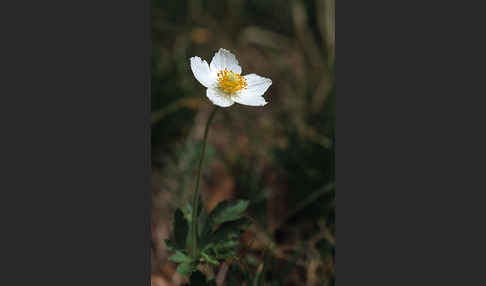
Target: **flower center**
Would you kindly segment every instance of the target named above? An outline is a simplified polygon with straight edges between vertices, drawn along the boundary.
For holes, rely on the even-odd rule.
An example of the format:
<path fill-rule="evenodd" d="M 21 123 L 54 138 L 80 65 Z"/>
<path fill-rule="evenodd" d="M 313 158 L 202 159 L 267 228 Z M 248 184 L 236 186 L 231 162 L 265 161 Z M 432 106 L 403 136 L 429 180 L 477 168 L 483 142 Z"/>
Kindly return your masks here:
<path fill-rule="evenodd" d="M 240 75 L 226 69 L 218 72 L 218 83 L 221 89 L 226 93 L 230 94 L 240 90 L 244 88 L 246 88 L 247 84 L 246 79 Z"/>

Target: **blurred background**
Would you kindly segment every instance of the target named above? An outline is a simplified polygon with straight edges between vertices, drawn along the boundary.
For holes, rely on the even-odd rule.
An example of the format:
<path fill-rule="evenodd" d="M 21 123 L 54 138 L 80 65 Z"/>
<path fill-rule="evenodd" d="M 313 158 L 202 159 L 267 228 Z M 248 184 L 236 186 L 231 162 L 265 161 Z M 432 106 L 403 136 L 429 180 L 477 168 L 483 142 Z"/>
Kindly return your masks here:
<path fill-rule="evenodd" d="M 235 54 L 243 70 L 242 74 L 254 73 L 272 79 L 273 83 L 264 96 L 269 103 L 263 107 L 250 107 L 236 104 L 217 112 L 210 130 L 201 186 L 205 206 L 210 209 L 222 200 L 235 198 L 248 199 L 251 203 L 248 214 L 254 222 L 242 239 L 241 260 L 249 268 L 263 272 L 267 285 L 334 285 L 335 209 L 334 139 L 335 133 L 334 0 L 190 0 L 152 0 L 152 7 L 152 212 L 152 286 L 179 285 L 185 281 L 175 272 L 176 264 L 167 261 L 168 253 L 163 240 L 170 236 L 172 216 L 175 208 L 189 202 L 194 188 L 205 123 L 213 106 L 206 96 L 206 89 L 193 77 L 188 58 L 198 55 L 209 63 L 218 48 L 225 48 Z M 245 285 L 244 281 L 229 272 L 226 285 Z"/>

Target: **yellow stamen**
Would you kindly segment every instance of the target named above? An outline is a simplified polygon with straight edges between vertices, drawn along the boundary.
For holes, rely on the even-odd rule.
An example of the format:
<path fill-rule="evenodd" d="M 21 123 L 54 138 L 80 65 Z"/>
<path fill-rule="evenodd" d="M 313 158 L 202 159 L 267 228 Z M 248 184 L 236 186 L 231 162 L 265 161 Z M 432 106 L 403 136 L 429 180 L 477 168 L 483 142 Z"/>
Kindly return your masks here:
<path fill-rule="evenodd" d="M 219 72 L 218 73 L 218 82 L 221 89 L 226 93 L 230 94 L 240 90 L 244 88 L 246 88 L 247 84 L 246 79 L 240 75 L 226 69 Z"/>

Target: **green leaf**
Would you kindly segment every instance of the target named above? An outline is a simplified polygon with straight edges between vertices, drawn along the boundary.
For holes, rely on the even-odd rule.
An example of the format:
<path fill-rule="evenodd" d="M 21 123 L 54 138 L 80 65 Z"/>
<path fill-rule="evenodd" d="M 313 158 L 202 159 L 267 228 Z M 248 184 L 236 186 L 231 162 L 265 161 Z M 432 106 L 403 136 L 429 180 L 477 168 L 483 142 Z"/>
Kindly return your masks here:
<path fill-rule="evenodd" d="M 237 240 L 229 240 L 217 244 L 214 248 L 217 251 L 225 251 L 225 250 L 233 248 L 239 245 L 241 243 Z"/>
<path fill-rule="evenodd" d="M 186 277 L 190 275 L 194 269 L 195 268 L 192 263 L 181 263 L 177 268 L 177 272 L 183 276 Z"/>
<path fill-rule="evenodd" d="M 249 219 L 245 217 L 232 221 L 226 222 L 220 225 L 218 229 L 210 235 L 206 241 L 201 241 L 201 245 L 205 254 L 210 256 L 214 259 L 225 259 L 235 257 L 237 254 L 236 247 L 240 245 L 240 240 L 241 232 L 247 228 L 251 223 Z"/>
<path fill-rule="evenodd" d="M 239 241 L 233 241 L 235 240 L 231 241 L 227 241 L 217 245 L 210 244 L 205 250 L 204 248 L 204 253 L 211 256 L 214 259 L 220 260 L 221 259 L 236 258 L 237 256 L 237 252 L 235 248 L 235 246 L 239 246 Z"/>
<path fill-rule="evenodd" d="M 218 229 L 210 236 L 209 242 L 216 244 L 220 243 L 220 242 L 225 240 L 239 238 L 241 232 L 247 229 L 251 223 L 251 222 L 247 217 L 243 217 L 236 220 L 226 222 L 220 225 Z"/>
<path fill-rule="evenodd" d="M 209 215 L 201 203 L 201 206 L 199 212 L 199 229 L 198 227 L 199 234 L 198 232 L 199 237 L 203 237 L 212 231 L 212 226 L 211 221 L 209 217 Z"/>
<path fill-rule="evenodd" d="M 199 238 L 199 242 L 202 248 L 203 247 L 209 242 L 213 229 L 213 226 L 210 218 L 209 215 L 205 214 L 199 229 L 200 231 Z"/>
<path fill-rule="evenodd" d="M 225 201 L 218 204 L 215 208 L 210 214 L 212 222 L 216 225 L 222 223 L 239 219 L 243 214 L 249 205 L 249 201 L 245 200 L 238 200 L 233 202 Z"/>
<path fill-rule="evenodd" d="M 202 257 L 208 262 L 216 265 L 219 265 L 219 262 L 215 259 L 213 258 L 209 255 L 204 252 L 201 252 Z"/>
<path fill-rule="evenodd" d="M 192 262 L 192 261 L 191 257 L 190 257 L 181 251 L 178 251 L 178 250 L 168 259 L 171 261 L 179 263 L 188 263 Z"/>
<path fill-rule="evenodd" d="M 185 220 L 183 212 L 179 209 L 175 210 L 173 228 L 174 234 L 176 247 L 179 249 L 185 249 L 188 230 L 189 226 L 187 221 Z"/>

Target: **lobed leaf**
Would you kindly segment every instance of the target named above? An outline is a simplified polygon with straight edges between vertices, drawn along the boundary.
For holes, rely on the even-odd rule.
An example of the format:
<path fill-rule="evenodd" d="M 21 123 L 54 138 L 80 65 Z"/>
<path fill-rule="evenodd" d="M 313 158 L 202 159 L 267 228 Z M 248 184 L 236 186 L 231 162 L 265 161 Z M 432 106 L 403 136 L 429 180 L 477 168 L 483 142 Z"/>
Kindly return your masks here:
<path fill-rule="evenodd" d="M 240 218 L 246 210 L 250 202 L 246 200 L 238 200 L 233 202 L 225 201 L 219 203 L 211 213 L 210 216 L 213 224 L 217 225 L 225 222 L 230 221 L 236 220 Z"/>
<path fill-rule="evenodd" d="M 241 232 L 247 229 L 251 223 L 247 217 L 241 217 L 239 219 L 223 223 L 219 227 L 210 237 L 208 242 L 212 243 L 217 244 L 225 240 L 239 238 Z"/>
<path fill-rule="evenodd" d="M 186 263 L 188 262 L 179 264 L 176 271 L 180 274 L 185 277 L 189 276 L 195 269 L 195 268 L 192 263 Z"/>
<path fill-rule="evenodd" d="M 207 254 L 203 251 L 204 252 L 201 252 L 202 257 L 208 262 L 216 265 L 219 265 L 219 263 L 216 258 L 214 258 Z"/>
<path fill-rule="evenodd" d="M 191 263 L 192 261 L 191 257 L 190 257 L 181 251 L 177 250 L 169 259 L 171 261 L 179 263 Z"/>

